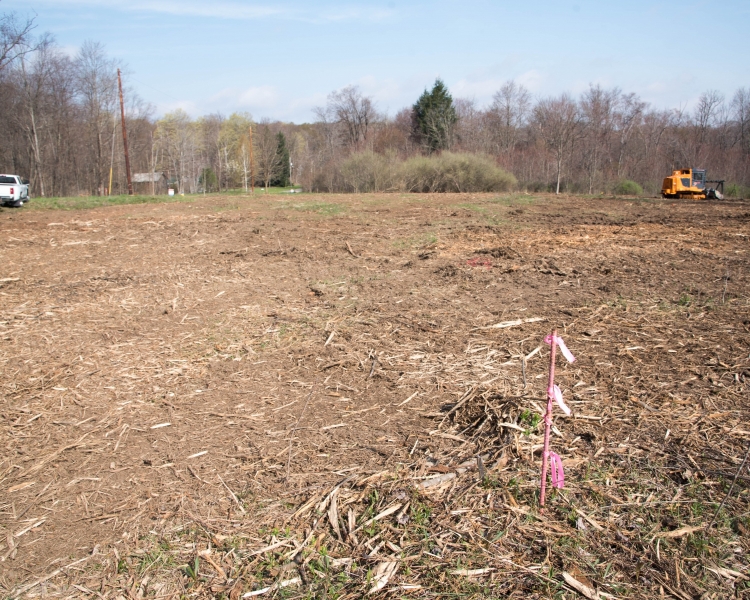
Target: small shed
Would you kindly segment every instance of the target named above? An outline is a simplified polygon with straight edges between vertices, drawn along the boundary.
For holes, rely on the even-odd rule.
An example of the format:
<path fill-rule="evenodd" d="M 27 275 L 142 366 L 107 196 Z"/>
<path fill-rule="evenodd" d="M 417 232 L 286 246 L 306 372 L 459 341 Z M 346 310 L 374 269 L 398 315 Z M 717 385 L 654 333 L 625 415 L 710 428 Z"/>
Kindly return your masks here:
<path fill-rule="evenodd" d="M 168 179 L 165 173 L 161 172 L 156 172 L 152 173 L 138 173 L 134 174 L 132 180 L 134 193 L 140 195 L 159 195 L 167 193 L 168 185 Z"/>

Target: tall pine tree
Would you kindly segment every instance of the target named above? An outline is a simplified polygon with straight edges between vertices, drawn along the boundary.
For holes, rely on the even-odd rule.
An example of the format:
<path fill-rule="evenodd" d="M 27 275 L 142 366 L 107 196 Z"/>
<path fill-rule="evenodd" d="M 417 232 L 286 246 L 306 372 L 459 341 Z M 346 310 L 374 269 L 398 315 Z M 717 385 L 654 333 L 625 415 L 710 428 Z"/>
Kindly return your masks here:
<path fill-rule="evenodd" d="M 413 107 L 413 119 L 415 135 L 428 153 L 432 153 L 450 149 L 453 143 L 455 128 L 458 118 L 451 96 L 442 80 L 437 79 L 431 91 L 425 90 Z"/>
<path fill-rule="evenodd" d="M 276 178 L 272 180 L 271 185 L 281 187 L 287 187 L 291 185 L 290 176 L 291 178 L 290 165 L 290 154 L 287 146 L 285 137 L 283 133 L 279 132 L 277 135 L 277 148 L 276 152 L 279 165 Z"/>

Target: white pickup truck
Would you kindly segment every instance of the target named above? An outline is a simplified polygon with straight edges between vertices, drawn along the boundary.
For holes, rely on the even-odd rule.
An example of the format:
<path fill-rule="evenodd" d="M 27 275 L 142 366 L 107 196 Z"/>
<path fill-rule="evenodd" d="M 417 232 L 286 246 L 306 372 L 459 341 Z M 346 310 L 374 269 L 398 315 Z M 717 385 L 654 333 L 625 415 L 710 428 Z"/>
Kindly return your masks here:
<path fill-rule="evenodd" d="M 15 175 L 0 174 L 0 202 L 4 205 L 11 205 L 15 207 L 20 207 L 25 202 L 29 201 L 29 181 Z"/>

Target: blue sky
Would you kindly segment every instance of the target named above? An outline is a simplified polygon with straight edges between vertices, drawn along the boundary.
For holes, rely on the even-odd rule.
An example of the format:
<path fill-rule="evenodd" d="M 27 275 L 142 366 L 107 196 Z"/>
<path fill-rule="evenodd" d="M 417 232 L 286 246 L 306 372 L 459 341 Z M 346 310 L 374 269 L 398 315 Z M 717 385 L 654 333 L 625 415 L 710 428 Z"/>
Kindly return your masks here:
<path fill-rule="evenodd" d="M 692 107 L 702 91 L 719 90 L 730 99 L 737 87 L 750 87 L 750 53 L 747 49 L 747 33 L 750 29 L 750 2 L 746 0 L 683 1 L 611 0 L 512 1 L 462 0 L 349 2 L 325 0 L 320 2 L 220 0 L 1 0 L 0 11 L 36 12 L 39 31 L 48 31 L 72 55 L 86 39 L 102 42 L 110 55 L 128 66 L 130 85 L 161 114 L 179 107 L 194 116 L 217 112 L 249 111 L 256 120 L 265 117 L 300 123 L 313 120 L 312 107 L 325 104 L 327 93 L 351 84 L 374 98 L 380 109 L 391 114 L 410 104 L 440 76 L 456 97 L 473 98 L 484 107 L 504 81 L 512 79 L 524 84 L 536 96 L 581 93 L 592 83 L 636 93 L 659 108 Z"/>

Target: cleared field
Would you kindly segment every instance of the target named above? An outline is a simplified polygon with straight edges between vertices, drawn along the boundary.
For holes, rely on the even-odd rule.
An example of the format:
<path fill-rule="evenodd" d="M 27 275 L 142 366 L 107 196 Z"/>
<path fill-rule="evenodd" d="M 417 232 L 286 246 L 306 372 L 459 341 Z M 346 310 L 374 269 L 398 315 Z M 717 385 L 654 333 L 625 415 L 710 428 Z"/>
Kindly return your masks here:
<path fill-rule="evenodd" d="M 65 210 L 5 210 L 1 212 L 0 427 L 0 589 L 3 597 L 30 596 L 112 598 L 222 597 L 357 598 L 371 592 L 387 597 L 558 597 L 707 598 L 750 597 L 750 469 L 735 478 L 750 443 L 750 203 L 595 199 L 538 195 L 383 195 L 191 198 L 176 202 Z M 558 366 L 558 380 L 574 416 L 556 415 L 553 444 L 566 466 L 566 488 L 551 495 L 543 512 L 537 507 L 548 350 L 542 339 L 555 326 L 579 360 Z"/>

